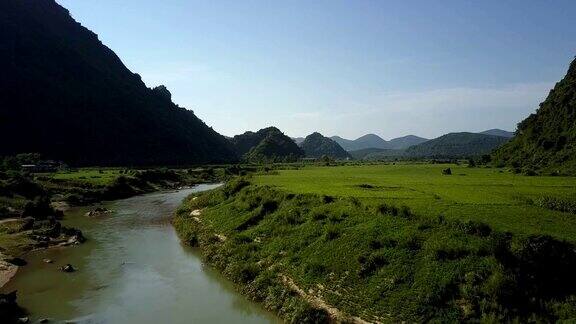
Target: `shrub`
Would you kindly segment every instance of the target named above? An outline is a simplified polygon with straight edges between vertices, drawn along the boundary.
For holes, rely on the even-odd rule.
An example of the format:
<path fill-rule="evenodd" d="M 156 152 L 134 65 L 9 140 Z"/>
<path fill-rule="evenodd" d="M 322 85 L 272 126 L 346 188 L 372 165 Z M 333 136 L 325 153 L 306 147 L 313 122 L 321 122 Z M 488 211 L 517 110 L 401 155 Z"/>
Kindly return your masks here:
<path fill-rule="evenodd" d="M 376 271 L 381 268 L 388 263 L 383 255 L 377 254 L 372 254 L 368 255 L 362 255 L 357 259 L 360 264 L 360 268 L 357 274 L 361 277 L 364 278 L 372 274 Z"/>
<path fill-rule="evenodd" d="M 380 204 L 377 207 L 378 212 L 383 215 L 389 215 L 396 216 L 399 214 L 399 210 L 396 206 L 392 206 L 384 203 Z"/>
<path fill-rule="evenodd" d="M 465 233 L 485 237 L 491 234 L 492 230 L 489 225 L 486 224 L 481 222 L 473 221 L 466 221 L 468 222 L 460 223 L 460 227 Z"/>
<path fill-rule="evenodd" d="M 325 234 L 325 239 L 329 241 L 332 240 L 333 240 L 339 237 L 340 233 L 339 229 L 335 227 L 328 227 Z"/>
<path fill-rule="evenodd" d="M 291 321 L 291 323 L 300 323 L 305 324 L 312 323 L 317 324 L 330 323 L 330 319 L 329 315 L 326 310 L 317 308 L 308 305 L 304 307 L 299 309 L 298 309 Z"/>
<path fill-rule="evenodd" d="M 547 209 L 576 214 L 576 200 L 572 200 L 553 197 L 543 197 L 537 200 L 536 203 L 539 206 Z"/>

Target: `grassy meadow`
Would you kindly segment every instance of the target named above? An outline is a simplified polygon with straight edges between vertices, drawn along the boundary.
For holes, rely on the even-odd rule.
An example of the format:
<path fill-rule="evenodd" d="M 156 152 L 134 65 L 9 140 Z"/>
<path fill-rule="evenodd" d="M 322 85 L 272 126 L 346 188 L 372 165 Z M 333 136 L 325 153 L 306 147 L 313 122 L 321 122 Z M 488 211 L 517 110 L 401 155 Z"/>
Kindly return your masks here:
<path fill-rule="evenodd" d="M 417 165 L 310 168 L 231 180 L 223 187 L 188 199 L 175 215 L 174 226 L 184 242 L 200 248 L 206 260 L 237 284 L 242 292 L 292 323 L 358 322 L 358 318 L 371 322 L 397 323 L 402 322 L 551 322 L 576 318 L 576 250 L 573 244 L 544 235 L 519 235 L 496 230 L 482 222 L 458 219 L 456 211 L 451 218 L 423 214 L 426 202 L 437 204 L 432 208 L 447 211 L 449 206 L 470 210 L 481 203 L 481 197 L 500 197 L 478 185 L 488 176 L 494 189 L 524 182 L 517 191 L 504 192 L 496 203 L 513 208 L 513 196 L 521 193 L 533 199 L 544 192 L 553 195 L 555 183 L 544 178 L 519 178 L 493 170 L 454 167 L 454 176 L 441 176 L 442 166 Z M 385 201 L 400 201 L 413 203 L 418 212 Z M 394 197 L 386 197 L 385 187 L 394 187 Z M 512 217 L 501 224 L 517 229 Z M 530 181 L 548 189 L 534 192 Z M 482 208 L 477 214 L 485 216 L 493 209 Z M 537 207 L 517 203 L 518 207 L 528 209 Z M 561 213 L 542 210 L 549 217 Z M 438 191 L 433 191 L 432 180 L 438 183 Z M 569 229 L 559 233 L 569 236 Z M 507 217 L 501 212 L 494 217 Z M 569 180 L 557 178 L 558 182 Z"/>
<path fill-rule="evenodd" d="M 576 241 L 576 217 L 573 213 L 554 210 L 542 202 L 546 197 L 574 203 L 576 199 L 576 177 L 531 177 L 512 173 L 502 169 L 488 168 L 469 168 L 465 165 L 427 164 L 379 164 L 373 165 L 323 167 L 308 166 L 298 170 L 281 170 L 255 176 L 252 181 L 256 184 L 273 186 L 288 192 L 320 194 L 338 197 L 355 197 L 367 203 L 386 203 L 397 206 L 407 205 L 414 213 L 423 216 L 436 217 L 440 215 L 450 219 L 473 220 L 487 223 L 497 230 L 523 234 L 548 234 L 565 240 Z M 453 175 L 443 175 L 442 170 L 450 167 Z"/>
<path fill-rule="evenodd" d="M 50 173 L 50 178 L 58 180 L 79 182 L 94 185 L 104 186 L 112 184 L 119 176 L 124 175 L 128 175 L 124 169 L 110 168 L 82 168 L 77 170 L 67 171 L 61 171 L 51 174 Z"/>

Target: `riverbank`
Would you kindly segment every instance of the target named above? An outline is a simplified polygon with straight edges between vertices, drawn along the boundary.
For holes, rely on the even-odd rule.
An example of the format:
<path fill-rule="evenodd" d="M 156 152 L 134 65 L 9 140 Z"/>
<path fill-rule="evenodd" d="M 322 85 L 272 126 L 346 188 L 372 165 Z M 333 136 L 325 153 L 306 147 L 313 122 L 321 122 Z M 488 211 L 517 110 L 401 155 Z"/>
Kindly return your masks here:
<path fill-rule="evenodd" d="M 126 198 L 160 190 L 175 189 L 190 186 L 198 182 L 208 182 L 225 177 L 227 173 L 224 168 L 199 168 L 187 170 L 153 169 L 143 170 L 113 169 L 87 169 L 63 172 L 34 174 L 16 170 L 0 171 L 0 289 L 9 283 L 16 275 L 21 267 L 26 267 L 29 253 L 37 250 L 81 244 L 86 240 L 83 233 L 75 227 L 63 226 L 64 211 L 71 207 L 100 204 L 102 201 Z M 17 296 L 14 290 L 1 297 L 10 299 L 0 310 L 4 317 L 16 320 L 23 314 L 16 301 Z"/>
<path fill-rule="evenodd" d="M 143 170 L 115 169 L 87 169 L 53 173 L 33 174 L 15 171 L 0 172 L 0 251 L 11 257 L 23 258 L 26 253 L 34 249 L 63 244 L 68 240 L 57 237 L 60 232 L 74 237 L 73 229 L 62 228 L 59 221 L 68 207 L 94 205 L 102 202 L 126 198 L 155 191 L 181 188 L 200 183 L 221 181 L 228 174 L 225 168 L 209 168 L 185 169 L 183 170 L 155 169 Z"/>
<path fill-rule="evenodd" d="M 51 322 L 62 322 L 66 321 L 108 323 L 157 323 L 162 321 L 172 323 L 206 322 L 269 323 L 279 322 L 276 318 L 234 291 L 229 282 L 209 267 L 204 266 L 197 251 L 181 244 L 170 222 L 175 210 L 186 196 L 197 191 L 211 189 L 217 185 L 200 185 L 187 189 L 162 191 L 104 203 L 101 207 L 113 211 L 97 217 L 86 217 L 87 207 L 73 207 L 67 213 L 63 225 L 80 228 L 90 240 L 72 249 L 48 249 L 28 254 L 28 263 L 6 287 L 4 291 L 18 290 L 19 304 L 31 313 L 29 321 L 34 322 L 42 318 L 49 318 Z M 63 273 L 57 269 L 68 262 L 79 270 L 73 273 Z M 52 259 L 53 263 L 44 263 L 43 259 Z"/>
<path fill-rule="evenodd" d="M 357 199 L 313 194 L 296 194 L 265 186 L 252 184 L 248 179 L 234 179 L 221 189 L 190 197 L 177 212 L 173 223 L 183 241 L 200 248 L 207 263 L 218 269 L 238 286 L 240 291 L 290 322 L 326 322 L 331 320 L 357 322 L 426 322 L 493 321 L 498 322 L 535 320 L 544 322 L 573 319 L 576 315 L 576 282 L 572 274 L 576 269 L 576 252 L 573 244 L 544 235 L 518 235 L 496 231 L 486 224 L 475 222 L 461 222 L 440 217 L 416 215 L 408 207 L 362 202 Z"/>

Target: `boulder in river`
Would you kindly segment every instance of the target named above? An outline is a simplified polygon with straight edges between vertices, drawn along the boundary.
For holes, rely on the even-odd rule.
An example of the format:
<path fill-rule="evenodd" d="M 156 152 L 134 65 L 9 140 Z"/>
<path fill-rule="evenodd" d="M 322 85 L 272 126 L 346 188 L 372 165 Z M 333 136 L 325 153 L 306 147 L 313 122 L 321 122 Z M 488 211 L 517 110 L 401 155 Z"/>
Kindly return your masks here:
<path fill-rule="evenodd" d="M 63 266 L 60 269 L 61 271 L 69 273 L 77 271 L 76 270 L 71 264 L 67 264 Z"/>
<path fill-rule="evenodd" d="M 102 207 L 98 207 L 86 213 L 85 216 L 92 217 L 97 217 L 112 213 L 112 211 L 106 208 Z"/>
<path fill-rule="evenodd" d="M 22 317 L 24 314 L 23 310 L 18 306 L 16 301 L 17 297 L 17 291 L 12 291 L 12 292 L 5 294 L 0 293 L 0 319 L 5 320 L 9 323 L 15 322 L 18 323 L 26 323 L 30 320 L 26 317 Z"/>

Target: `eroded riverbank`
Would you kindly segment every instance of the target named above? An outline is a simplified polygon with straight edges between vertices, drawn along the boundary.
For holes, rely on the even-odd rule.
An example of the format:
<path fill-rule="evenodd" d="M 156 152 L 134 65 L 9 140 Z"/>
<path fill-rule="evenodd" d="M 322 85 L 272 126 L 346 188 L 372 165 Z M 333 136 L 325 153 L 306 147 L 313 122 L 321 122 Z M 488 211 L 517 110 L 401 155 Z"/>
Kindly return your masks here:
<path fill-rule="evenodd" d="M 66 225 L 78 227 L 84 231 L 89 240 L 83 245 L 71 248 L 39 251 L 28 256 L 29 264 L 21 269 L 18 275 L 2 291 L 18 289 L 19 304 L 31 313 L 31 319 L 49 318 L 58 321 L 71 320 L 88 323 L 155 323 L 159 322 L 178 323 L 209 322 L 266 323 L 279 321 L 276 317 L 236 293 L 232 284 L 203 264 L 197 252 L 182 245 L 170 223 L 171 216 L 184 197 L 193 192 L 211 189 L 215 185 L 201 185 L 194 188 L 171 192 L 149 194 L 104 204 L 114 213 L 97 218 L 84 217 L 85 208 L 71 209 L 66 218 Z M 70 274 L 59 271 L 59 265 L 72 263 L 79 271 Z M 44 259 L 51 259 L 54 263 L 45 263 Z"/>

